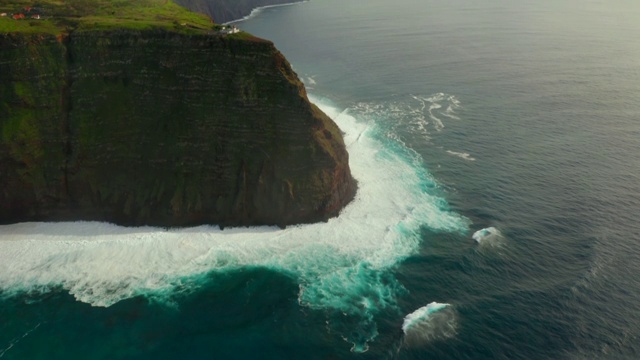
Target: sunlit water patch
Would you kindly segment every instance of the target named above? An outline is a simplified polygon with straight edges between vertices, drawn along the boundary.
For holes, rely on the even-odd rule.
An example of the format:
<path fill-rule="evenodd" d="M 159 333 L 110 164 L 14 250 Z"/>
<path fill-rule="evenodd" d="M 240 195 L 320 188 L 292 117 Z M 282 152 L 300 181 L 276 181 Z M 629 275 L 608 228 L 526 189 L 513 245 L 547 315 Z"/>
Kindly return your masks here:
<path fill-rule="evenodd" d="M 353 351 L 366 351 L 368 342 L 377 336 L 376 314 L 396 306 L 396 298 L 405 291 L 389 270 L 419 249 L 422 227 L 437 231 L 466 231 L 466 220 L 449 211 L 445 200 L 432 194 L 437 185 L 423 166 L 421 158 L 388 135 L 387 122 L 359 120 L 357 110 L 340 111 L 318 99 L 313 100 L 343 128 L 350 155 L 350 165 L 359 185 L 357 197 L 339 216 L 324 223 L 290 227 L 283 229 L 269 227 L 221 229 L 211 226 L 166 230 L 148 227 L 126 228 L 104 223 L 25 223 L 0 227 L 0 295 L 7 297 L 28 293 L 37 294 L 63 288 L 80 301 L 96 306 L 108 307 L 124 299 L 142 297 L 176 307 L 175 297 L 188 294 L 219 273 L 250 267 L 261 267 L 287 275 L 299 283 L 299 304 L 325 313 L 330 329 L 339 333 L 353 345 Z"/>

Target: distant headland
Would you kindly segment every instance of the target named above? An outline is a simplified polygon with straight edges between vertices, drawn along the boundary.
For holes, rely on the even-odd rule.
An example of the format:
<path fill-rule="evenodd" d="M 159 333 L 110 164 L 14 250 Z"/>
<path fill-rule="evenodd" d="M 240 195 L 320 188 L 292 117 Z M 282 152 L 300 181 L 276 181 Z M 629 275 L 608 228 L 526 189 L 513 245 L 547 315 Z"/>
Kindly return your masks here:
<path fill-rule="evenodd" d="M 267 6 L 288 4 L 301 2 L 304 0 L 176 0 L 177 3 L 193 11 L 208 15 L 218 23 L 226 23 L 241 19 L 251 14 L 254 9 Z"/>

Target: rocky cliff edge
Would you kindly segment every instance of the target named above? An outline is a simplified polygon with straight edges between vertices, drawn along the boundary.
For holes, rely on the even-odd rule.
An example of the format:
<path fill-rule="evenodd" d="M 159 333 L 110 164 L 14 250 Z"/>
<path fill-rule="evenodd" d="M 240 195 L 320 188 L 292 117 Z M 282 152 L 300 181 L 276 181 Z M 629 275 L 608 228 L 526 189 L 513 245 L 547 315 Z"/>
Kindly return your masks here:
<path fill-rule="evenodd" d="M 119 29 L 76 31 L 65 34 L 26 33 L 20 32 L 0 34 L 0 216 L 0 222 L 92 220 L 107 221 L 125 225 L 182 226 L 217 223 L 222 226 L 285 225 L 322 221 L 336 215 L 354 196 L 357 187 L 350 173 L 347 154 L 340 131 L 334 122 L 308 101 L 304 88 L 286 60 L 271 43 L 248 35 L 226 36 L 210 33 L 191 34 L 156 28 L 139 30 Z"/>

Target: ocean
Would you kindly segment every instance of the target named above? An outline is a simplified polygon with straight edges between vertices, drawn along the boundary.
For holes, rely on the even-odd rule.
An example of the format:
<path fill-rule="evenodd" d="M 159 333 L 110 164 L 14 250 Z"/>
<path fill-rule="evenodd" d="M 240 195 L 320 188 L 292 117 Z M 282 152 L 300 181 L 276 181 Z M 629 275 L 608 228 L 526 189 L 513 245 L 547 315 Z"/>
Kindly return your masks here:
<path fill-rule="evenodd" d="M 640 359 L 640 101 L 640 2 L 627 0 L 453 1 L 421 0 L 313 0 L 294 5 L 265 8 L 235 25 L 275 43 L 305 83 L 311 100 L 333 118 L 344 132 L 353 174 L 360 185 L 355 201 L 327 223 L 279 228 L 218 229 L 212 225 L 186 229 L 125 228 L 103 223 L 26 223 L 0 227 L 0 359 Z"/>

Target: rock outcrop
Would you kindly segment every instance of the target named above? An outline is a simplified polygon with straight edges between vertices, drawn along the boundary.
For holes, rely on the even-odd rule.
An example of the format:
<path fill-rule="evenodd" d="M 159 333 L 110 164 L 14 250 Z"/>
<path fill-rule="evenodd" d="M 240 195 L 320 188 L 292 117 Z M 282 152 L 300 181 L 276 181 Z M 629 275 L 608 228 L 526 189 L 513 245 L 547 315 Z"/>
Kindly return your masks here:
<path fill-rule="evenodd" d="M 250 14 L 254 9 L 265 6 L 286 4 L 296 2 L 296 0 L 176 0 L 177 3 L 193 11 L 208 15 L 218 23 L 224 23 L 240 19 Z"/>
<path fill-rule="evenodd" d="M 333 121 L 308 101 L 304 88 L 286 60 L 271 43 L 248 35 L 225 37 L 213 34 L 182 34 L 166 30 L 113 30 L 109 31 L 78 31 L 62 36 L 17 33 L 0 35 L 0 223 L 28 221 L 97 220 L 127 225 L 180 226 L 217 223 L 222 226 L 284 225 L 322 221 L 336 215 L 354 196 L 356 187 L 348 165 L 348 157 L 340 131 Z"/>

